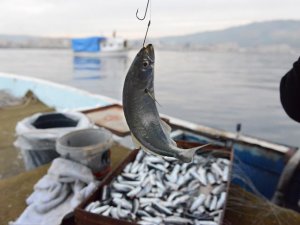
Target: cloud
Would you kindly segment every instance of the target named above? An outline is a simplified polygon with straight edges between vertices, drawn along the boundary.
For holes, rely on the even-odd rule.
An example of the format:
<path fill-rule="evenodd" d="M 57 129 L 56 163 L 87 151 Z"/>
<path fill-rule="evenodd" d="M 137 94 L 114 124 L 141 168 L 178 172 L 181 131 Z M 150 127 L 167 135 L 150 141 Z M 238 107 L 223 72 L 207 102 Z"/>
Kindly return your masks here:
<path fill-rule="evenodd" d="M 102 34 L 110 34 L 113 30 L 117 30 L 119 34 L 127 37 L 136 38 L 143 37 L 146 27 L 147 21 L 139 21 L 134 17 L 137 7 L 143 15 L 147 1 L 134 0 L 121 1 L 117 0 L 27 0 L 0 0 L 0 34 L 21 34 L 51 36 L 78 36 Z M 300 19 L 300 12 L 299 14 L 300 2 L 297 0 L 288 0 L 284 1 L 278 0 L 232 0 L 228 1 L 220 0 L 163 0 L 165 1 L 152 0 L 152 24 L 150 32 L 151 36 L 158 36 L 190 33 L 207 30 L 211 30 L 225 28 L 233 25 L 242 24 L 249 21 L 259 21 L 275 19 Z"/>

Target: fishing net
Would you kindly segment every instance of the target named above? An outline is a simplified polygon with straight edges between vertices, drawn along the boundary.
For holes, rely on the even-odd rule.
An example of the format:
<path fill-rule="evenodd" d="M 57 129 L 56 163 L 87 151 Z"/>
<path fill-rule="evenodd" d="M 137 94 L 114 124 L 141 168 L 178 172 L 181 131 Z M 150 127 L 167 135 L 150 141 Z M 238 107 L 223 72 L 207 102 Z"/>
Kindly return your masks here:
<path fill-rule="evenodd" d="M 228 197 L 227 207 L 225 210 L 224 224 L 281 224 L 300 224 L 300 214 L 295 211 L 286 208 L 280 207 L 270 201 L 275 190 L 278 181 L 278 177 L 282 171 L 285 163 L 281 155 L 272 155 L 272 157 L 262 149 L 253 146 L 252 151 L 248 151 L 249 147 L 243 149 L 243 146 L 236 144 L 234 147 L 234 154 L 232 162 L 231 179 Z M 177 139 L 180 139 L 190 143 L 214 143 L 218 146 L 230 146 L 227 148 L 227 159 L 230 152 L 228 149 L 232 149 L 232 143 L 217 142 L 215 139 L 209 139 L 203 136 L 197 136 L 189 133 L 177 132 Z M 297 189 L 298 185 L 296 177 L 293 177 L 288 194 L 286 195 L 290 198 L 293 193 L 298 193 Z M 285 205 L 297 209 L 296 205 L 299 200 L 297 196 L 293 194 L 293 202 L 285 202 Z M 210 155 L 218 156 L 212 151 Z"/>
<path fill-rule="evenodd" d="M 232 166 L 231 183 L 228 195 L 227 204 L 223 224 L 226 225 L 283 225 L 300 225 L 300 214 L 292 210 L 280 207 L 276 205 L 271 202 L 258 191 L 251 180 L 242 169 L 243 163 L 236 155 L 234 162 Z M 239 181 L 239 186 L 232 184 L 237 182 L 235 181 Z"/>

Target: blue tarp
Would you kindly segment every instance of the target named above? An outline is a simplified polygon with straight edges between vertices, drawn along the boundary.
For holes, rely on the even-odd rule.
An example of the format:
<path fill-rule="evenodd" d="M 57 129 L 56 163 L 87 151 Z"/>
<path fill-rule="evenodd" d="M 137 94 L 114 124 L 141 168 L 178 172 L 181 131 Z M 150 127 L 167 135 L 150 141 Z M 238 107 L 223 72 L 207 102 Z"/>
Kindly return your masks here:
<path fill-rule="evenodd" d="M 72 39 L 72 48 L 74 52 L 99 52 L 100 50 L 100 42 L 106 38 L 103 37 L 90 37 L 86 38 L 76 38 Z"/>

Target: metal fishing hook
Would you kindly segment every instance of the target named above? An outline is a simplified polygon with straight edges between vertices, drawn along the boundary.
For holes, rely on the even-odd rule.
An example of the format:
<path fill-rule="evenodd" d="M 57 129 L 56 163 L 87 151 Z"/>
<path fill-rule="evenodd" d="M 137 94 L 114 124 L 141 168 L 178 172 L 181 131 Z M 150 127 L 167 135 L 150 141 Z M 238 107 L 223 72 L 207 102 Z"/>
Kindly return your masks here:
<path fill-rule="evenodd" d="M 144 20 L 146 16 L 148 9 L 148 7 L 150 0 L 148 0 L 147 3 L 146 10 L 145 8 L 145 13 L 143 17 L 144 18 L 140 18 L 139 19 L 138 14 L 139 9 L 137 9 L 136 14 L 137 19 L 142 20 Z"/>

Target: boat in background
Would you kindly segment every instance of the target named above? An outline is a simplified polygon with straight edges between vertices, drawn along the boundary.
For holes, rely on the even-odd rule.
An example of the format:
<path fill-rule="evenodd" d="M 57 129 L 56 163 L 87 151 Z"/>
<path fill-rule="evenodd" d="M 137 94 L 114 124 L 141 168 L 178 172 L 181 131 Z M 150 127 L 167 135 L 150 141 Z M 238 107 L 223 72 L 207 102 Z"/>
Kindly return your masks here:
<path fill-rule="evenodd" d="M 86 56 L 86 57 L 91 56 L 99 55 L 100 56 L 108 56 L 123 57 L 127 55 L 128 49 L 127 42 L 128 41 L 123 38 L 119 37 L 117 37 L 115 32 L 114 32 L 112 37 L 95 36 L 91 37 L 77 38 L 73 38 L 72 41 L 72 49 L 75 55 Z"/>

